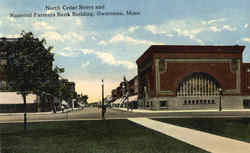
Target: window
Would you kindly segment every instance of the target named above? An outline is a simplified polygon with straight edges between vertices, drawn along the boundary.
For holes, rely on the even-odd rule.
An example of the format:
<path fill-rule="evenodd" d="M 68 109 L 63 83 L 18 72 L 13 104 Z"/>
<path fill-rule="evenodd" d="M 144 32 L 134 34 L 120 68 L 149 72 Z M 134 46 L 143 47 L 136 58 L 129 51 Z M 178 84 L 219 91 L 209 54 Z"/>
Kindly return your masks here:
<path fill-rule="evenodd" d="M 159 71 L 161 72 L 165 72 L 166 71 L 166 67 L 165 60 L 164 59 L 160 59 L 159 64 Z"/>
<path fill-rule="evenodd" d="M 5 89 L 7 86 L 7 82 L 5 81 L 0 81 L 0 89 Z"/>
<path fill-rule="evenodd" d="M 7 59 L 1 59 L 0 61 L 0 65 L 7 65 Z"/>
<path fill-rule="evenodd" d="M 2 51 L 1 53 L 0 51 L 0 56 L 3 56 L 7 55 L 7 52 Z"/>
<path fill-rule="evenodd" d="M 248 99 L 244 99 L 243 102 L 243 107 L 246 108 L 250 108 L 250 100 Z"/>
<path fill-rule="evenodd" d="M 247 72 L 250 72 L 250 68 L 249 69 L 248 67 Z"/>
<path fill-rule="evenodd" d="M 167 107 L 168 106 L 168 102 L 166 101 L 160 101 L 160 107 Z"/>
<path fill-rule="evenodd" d="M 237 62 L 238 64 L 237 59 L 233 59 L 232 62 L 232 71 L 235 72 L 238 68 L 237 64 Z"/>

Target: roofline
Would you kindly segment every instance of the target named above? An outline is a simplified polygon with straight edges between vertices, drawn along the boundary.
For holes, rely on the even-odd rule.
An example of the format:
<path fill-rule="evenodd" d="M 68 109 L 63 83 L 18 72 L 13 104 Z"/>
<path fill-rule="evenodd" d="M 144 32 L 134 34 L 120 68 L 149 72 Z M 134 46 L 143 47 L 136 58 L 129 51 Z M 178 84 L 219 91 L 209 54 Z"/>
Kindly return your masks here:
<path fill-rule="evenodd" d="M 139 61 L 144 57 L 146 58 L 148 56 L 153 54 L 154 53 L 198 53 L 196 52 L 203 53 L 216 53 L 220 52 L 227 53 L 240 53 L 235 51 L 240 51 L 241 54 L 244 50 L 245 46 L 235 45 L 234 46 L 230 45 L 225 45 L 221 46 L 217 45 L 210 45 L 206 46 L 196 45 L 151 45 L 136 61 L 137 65 Z"/>

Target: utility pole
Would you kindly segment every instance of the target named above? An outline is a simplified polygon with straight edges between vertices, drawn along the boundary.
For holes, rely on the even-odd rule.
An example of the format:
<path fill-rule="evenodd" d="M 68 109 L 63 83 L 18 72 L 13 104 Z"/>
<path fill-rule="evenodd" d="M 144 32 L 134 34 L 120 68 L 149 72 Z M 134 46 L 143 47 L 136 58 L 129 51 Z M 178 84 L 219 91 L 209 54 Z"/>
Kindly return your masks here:
<path fill-rule="evenodd" d="M 219 110 L 221 113 L 222 109 L 222 97 L 223 93 L 221 88 L 219 88 L 219 94 L 220 98 L 219 105 Z"/>
<path fill-rule="evenodd" d="M 104 120 L 104 114 L 105 116 L 104 107 L 104 82 L 102 78 L 102 84 L 101 82 L 102 90 L 102 105 L 101 103 L 102 107 L 102 120 Z"/>

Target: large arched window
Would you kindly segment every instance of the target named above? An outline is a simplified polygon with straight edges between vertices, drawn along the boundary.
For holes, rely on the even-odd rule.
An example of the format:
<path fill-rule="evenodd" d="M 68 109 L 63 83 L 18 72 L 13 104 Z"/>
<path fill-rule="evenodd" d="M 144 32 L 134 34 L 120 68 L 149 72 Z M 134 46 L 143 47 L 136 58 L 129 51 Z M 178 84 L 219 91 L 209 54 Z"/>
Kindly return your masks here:
<path fill-rule="evenodd" d="M 219 94 L 219 90 L 220 86 L 217 80 L 215 79 L 210 75 L 206 73 L 200 72 L 196 72 L 187 76 L 180 82 L 178 87 L 177 90 L 177 96 L 218 96 Z"/>

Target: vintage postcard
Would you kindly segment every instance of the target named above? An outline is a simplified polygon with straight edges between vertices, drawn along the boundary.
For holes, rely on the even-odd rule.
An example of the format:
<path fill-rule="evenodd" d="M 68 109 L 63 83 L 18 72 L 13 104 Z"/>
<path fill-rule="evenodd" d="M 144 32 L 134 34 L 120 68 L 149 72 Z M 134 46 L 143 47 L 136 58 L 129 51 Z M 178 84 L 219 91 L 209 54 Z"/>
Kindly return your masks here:
<path fill-rule="evenodd" d="M 108 0 L 9 0 L 0 2 L 0 153 L 31 153 L 35 152 L 60 153 L 155 153 L 215 152 L 220 153 L 250 153 L 250 18 L 249 1 L 215 0 L 140 0 L 136 1 Z"/>

